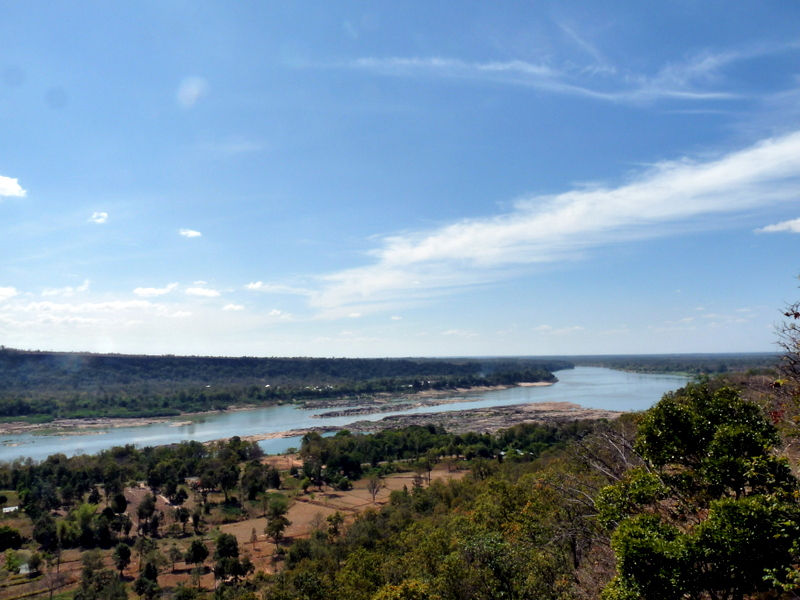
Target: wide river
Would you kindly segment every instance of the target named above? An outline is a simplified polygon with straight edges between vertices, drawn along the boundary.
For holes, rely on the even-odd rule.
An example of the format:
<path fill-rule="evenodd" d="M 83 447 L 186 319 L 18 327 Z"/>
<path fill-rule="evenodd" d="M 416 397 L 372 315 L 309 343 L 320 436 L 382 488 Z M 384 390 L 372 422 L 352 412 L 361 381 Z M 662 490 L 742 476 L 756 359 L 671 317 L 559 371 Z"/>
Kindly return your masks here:
<path fill-rule="evenodd" d="M 619 411 L 637 411 L 647 409 L 665 393 L 682 387 L 688 380 L 679 376 L 645 375 L 592 367 L 578 367 L 556 372 L 559 382 L 549 387 L 514 387 L 509 389 L 461 394 L 455 397 L 478 400 L 378 414 L 318 419 L 311 416 L 331 409 L 304 410 L 288 405 L 240 411 L 177 417 L 166 423 L 141 426 L 102 429 L 89 435 L 43 435 L 27 434 L 2 436 L 0 440 L 0 461 L 10 461 L 23 456 L 41 460 L 52 454 L 61 453 L 68 455 L 91 454 L 114 446 L 133 444 L 142 447 L 168 444 L 188 440 L 206 441 L 220 438 L 278 432 L 324 425 L 345 425 L 360 420 L 377 420 L 389 414 L 427 413 L 528 403 L 566 401 L 585 407 Z M 271 439 L 260 442 L 265 452 L 275 454 L 300 445 L 300 437 Z"/>

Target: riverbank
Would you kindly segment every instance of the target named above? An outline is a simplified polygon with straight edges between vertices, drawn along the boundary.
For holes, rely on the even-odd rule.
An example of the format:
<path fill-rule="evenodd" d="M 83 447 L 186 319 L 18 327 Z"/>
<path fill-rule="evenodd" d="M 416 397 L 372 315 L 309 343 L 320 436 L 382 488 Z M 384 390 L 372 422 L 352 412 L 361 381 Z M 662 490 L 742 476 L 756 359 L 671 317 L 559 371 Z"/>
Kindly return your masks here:
<path fill-rule="evenodd" d="M 484 399 L 480 397 L 452 397 L 453 393 L 464 393 L 469 392 L 476 393 L 508 389 L 512 386 L 498 386 L 493 388 L 462 389 L 447 393 L 424 392 L 420 393 L 421 399 L 415 402 L 391 402 L 376 400 L 367 404 L 362 403 L 353 408 L 331 411 L 312 416 L 311 418 L 330 418 L 365 415 L 387 412 L 407 411 L 418 408 L 460 403 L 477 402 Z M 549 382 L 521 383 L 516 387 L 539 387 L 553 385 Z M 316 406 L 312 408 L 323 408 Z"/>
<path fill-rule="evenodd" d="M 183 413 L 177 417 L 147 417 L 113 418 L 104 417 L 59 419 L 44 423 L 8 422 L 0 424 L 0 436 L 30 434 L 38 436 L 82 436 L 105 433 L 110 429 L 136 427 L 165 424 L 175 428 L 190 424 L 204 417 L 223 413 L 251 411 L 261 409 L 265 406 L 251 405 L 231 406 L 223 411 L 207 411 L 192 413 Z M 455 394 L 487 392 L 508 389 L 515 386 L 482 386 L 473 388 L 442 391 L 426 391 L 410 394 L 378 394 L 367 397 L 307 401 L 302 404 L 298 404 L 295 408 L 311 410 L 325 408 L 348 407 L 360 407 L 350 414 L 361 415 L 411 409 L 422 406 L 433 406 L 455 402 L 467 402 L 480 401 L 482 398 L 446 398 Z M 536 383 L 522 383 L 517 387 L 550 386 L 552 382 L 538 382 Z M 416 402 L 397 402 L 397 398 L 421 398 Z M 324 413 L 326 417 L 347 416 L 343 415 Z M 289 437 L 281 434 L 273 437 Z M 4 445 L 16 445 L 13 441 Z"/>

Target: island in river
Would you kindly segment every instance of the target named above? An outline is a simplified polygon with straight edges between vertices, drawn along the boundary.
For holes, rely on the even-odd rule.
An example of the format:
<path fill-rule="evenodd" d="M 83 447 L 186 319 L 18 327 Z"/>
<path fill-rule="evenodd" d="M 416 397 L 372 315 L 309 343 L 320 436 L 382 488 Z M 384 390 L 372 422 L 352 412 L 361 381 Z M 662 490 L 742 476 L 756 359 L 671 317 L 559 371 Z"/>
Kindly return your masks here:
<path fill-rule="evenodd" d="M 460 434 L 468 432 L 491 433 L 522 423 L 559 423 L 582 420 L 616 419 L 623 412 L 600 409 L 586 408 L 570 402 L 545 402 L 430 413 L 423 413 L 386 416 L 377 421 L 362 420 L 343 426 L 323 426 L 297 429 L 288 431 L 244 436 L 240 439 L 252 441 L 301 436 L 311 432 L 328 433 L 345 430 L 355 433 L 374 433 L 388 429 L 396 429 L 415 425 L 422 426 L 435 425 L 443 427 L 447 432 Z"/>

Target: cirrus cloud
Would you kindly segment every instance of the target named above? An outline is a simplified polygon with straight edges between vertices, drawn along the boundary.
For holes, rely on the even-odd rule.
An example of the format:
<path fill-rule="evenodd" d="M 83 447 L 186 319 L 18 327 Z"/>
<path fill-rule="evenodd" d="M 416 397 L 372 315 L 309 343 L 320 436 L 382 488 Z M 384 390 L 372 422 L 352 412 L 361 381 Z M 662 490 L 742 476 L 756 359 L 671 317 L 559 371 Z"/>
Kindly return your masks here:
<path fill-rule="evenodd" d="M 375 262 L 319 277 L 319 289 L 310 295 L 309 304 L 324 316 L 341 317 L 359 311 L 382 309 L 394 304 L 447 293 L 470 286 L 490 283 L 516 275 L 539 264 L 584 258 L 590 250 L 614 243 L 637 241 L 667 235 L 690 223 L 695 228 L 716 226 L 718 215 L 797 200 L 800 191 L 800 130 L 706 161 L 684 159 L 659 163 L 615 187 L 598 186 L 575 189 L 556 195 L 527 197 L 516 202 L 512 210 L 496 216 L 461 220 L 432 230 L 405 233 L 384 237 L 380 246 L 369 252 Z M 779 224 L 786 231 L 794 225 Z"/>
<path fill-rule="evenodd" d="M 201 237 L 202 233 L 198 231 L 184 228 L 179 230 L 179 235 L 189 238 Z"/>

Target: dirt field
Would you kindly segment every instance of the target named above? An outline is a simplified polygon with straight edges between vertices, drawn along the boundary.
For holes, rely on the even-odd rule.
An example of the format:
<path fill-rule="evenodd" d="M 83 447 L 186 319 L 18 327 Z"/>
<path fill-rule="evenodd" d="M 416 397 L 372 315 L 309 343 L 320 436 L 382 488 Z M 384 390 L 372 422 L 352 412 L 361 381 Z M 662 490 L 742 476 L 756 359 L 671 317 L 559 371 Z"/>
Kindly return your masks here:
<path fill-rule="evenodd" d="M 358 512 L 371 507 L 378 508 L 388 502 L 391 491 L 402 490 L 404 486 L 410 490 L 413 486 L 414 473 L 399 473 L 385 478 L 383 487 L 376 495 L 375 504 L 367 488 L 367 480 L 356 481 L 353 489 L 345 492 L 331 490 L 327 487 L 321 492 L 316 491 L 294 498 L 287 515 L 292 524 L 286 531 L 286 543 L 296 539 L 310 536 L 316 527 L 327 527 L 326 518 L 338 511 L 345 517 L 345 522 L 351 522 Z M 266 518 L 258 518 L 220 526 L 219 531 L 235 535 L 241 548 L 249 553 L 257 568 L 272 573 L 271 561 L 276 545 L 265 536 Z M 446 481 L 463 478 L 467 471 L 457 471 L 449 472 L 444 465 L 438 465 L 431 474 L 432 481 L 437 479 Z M 258 540 L 255 545 L 251 543 L 252 532 L 255 527 Z"/>
<path fill-rule="evenodd" d="M 292 499 L 287 516 L 291 523 L 282 546 L 287 547 L 293 540 L 310 536 L 315 528 L 327 528 L 326 518 L 338 511 L 345 517 L 345 523 L 351 522 L 360 511 L 371 507 L 378 508 L 388 502 L 391 491 L 413 488 L 414 473 L 401 473 L 386 477 L 374 503 L 365 480 L 355 482 L 353 489 L 345 492 L 336 491 L 326 488 L 299 495 Z M 257 570 L 274 573 L 273 555 L 276 549 L 275 544 L 264 535 L 266 519 L 260 516 L 243 521 L 207 528 L 205 538 L 211 554 L 213 550 L 212 538 L 216 535 L 215 530 L 236 535 L 242 555 L 249 555 Z M 0 583 L 0 600 L 13 597 L 46 598 L 48 594 L 48 582 L 45 576 L 32 581 L 23 575 L 18 575 Z M 81 551 L 76 549 L 63 551 L 60 568 L 61 581 L 58 591 L 74 589 L 80 580 L 81 562 Z M 159 577 L 159 584 L 164 588 L 172 588 L 180 582 L 190 582 L 190 566 L 179 560 L 173 570 L 168 566 Z M 149 490 L 145 487 L 137 486 L 125 489 L 125 496 L 129 503 L 127 512 L 135 523 L 131 534 L 136 535 L 137 520 L 135 511 Z M 193 538 L 188 535 L 164 536 L 156 541 L 164 552 L 174 543 L 184 552 Z M 295 456 L 271 456 L 263 460 L 282 470 L 301 465 Z M 432 480 L 461 479 L 467 471 L 449 472 L 443 464 L 436 467 L 432 473 Z M 160 495 L 156 500 L 157 509 L 164 512 L 166 519 L 162 535 L 172 522 L 173 507 Z M 124 573 L 128 585 L 138 576 L 138 557 L 134 551 L 131 563 Z M 206 589 L 214 589 L 213 575 L 209 572 L 202 577 L 200 583 Z M 106 567 L 113 569 L 110 550 L 104 551 Z M 185 506 L 194 509 L 194 500 L 190 497 Z M 257 539 L 254 545 L 251 540 L 254 528 Z M 212 563 L 210 556 L 207 565 Z"/>

